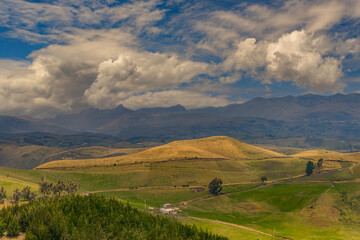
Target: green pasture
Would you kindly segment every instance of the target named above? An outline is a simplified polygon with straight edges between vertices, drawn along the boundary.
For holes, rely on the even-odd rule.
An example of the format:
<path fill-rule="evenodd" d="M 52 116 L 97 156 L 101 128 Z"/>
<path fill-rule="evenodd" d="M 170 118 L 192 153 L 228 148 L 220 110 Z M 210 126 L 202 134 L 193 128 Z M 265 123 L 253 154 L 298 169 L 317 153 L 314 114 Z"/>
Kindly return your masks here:
<path fill-rule="evenodd" d="M 186 218 L 178 218 L 178 221 L 191 225 L 195 225 L 200 228 L 209 232 L 218 234 L 219 235 L 227 237 L 231 240 L 237 240 L 241 239 L 252 240 L 275 240 L 275 238 L 261 234 L 253 232 L 232 226 L 227 225 L 220 223 L 211 222 Z"/>
<path fill-rule="evenodd" d="M 204 197 L 210 195 L 206 187 L 202 192 L 192 192 L 190 188 L 175 188 L 171 190 L 154 189 L 150 190 L 146 190 L 140 189 L 134 190 L 132 189 L 124 191 L 97 192 L 107 197 L 114 197 L 128 202 L 140 204 L 146 204 L 153 207 L 159 207 L 165 203 L 170 203 L 174 205 L 177 205 L 183 202 Z M 238 191 L 243 191 L 260 185 L 258 182 L 253 184 L 246 184 L 230 186 L 223 186 L 222 193 L 226 193 Z"/>
<path fill-rule="evenodd" d="M 184 209 L 185 213 L 189 215 L 202 218 L 215 219 L 240 225 L 245 226 L 269 233 L 296 239 L 358 239 L 360 236 L 360 231 L 352 224 L 346 224 L 342 222 L 327 222 L 325 218 L 323 223 L 314 223 L 312 218 L 301 213 L 305 207 L 312 205 L 321 195 L 330 190 L 334 192 L 349 189 L 359 188 L 359 186 L 349 186 L 342 184 L 337 184 L 333 190 L 330 183 L 284 183 L 280 184 L 269 185 L 259 189 L 226 195 L 211 199 L 196 202 Z"/>
<path fill-rule="evenodd" d="M 0 186 L 4 187 L 8 196 L 10 196 L 13 192 L 14 190 L 19 189 L 20 191 L 27 186 L 31 187 L 31 191 L 38 192 L 38 185 L 26 182 L 20 181 L 19 180 L 5 177 L 0 177 Z"/>
<path fill-rule="evenodd" d="M 165 162 L 146 164 L 141 164 L 122 166 L 97 167 L 57 171 L 53 170 L 24 170 L 4 168 L 0 168 L 0 176 L 9 176 L 15 179 L 36 184 L 39 182 L 42 177 L 49 181 L 54 182 L 61 178 L 65 180 L 80 181 L 81 191 L 89 191 L 108 190 L 132 187 L 167 186 L 180 186 L 187 185 L 194 186 L 199 185 L 206 186 L 213 178 L 217 177 L 222 179 L 224 184 L 232 183 L 251 182 L 258 182 L 261 176 L 267 176 L 268 180 L 274 180 L 298 175 L 303 173 L 305 165 L 304 160 L 283 159 L 277 160 L 273 159 L 268 161 L 262 160 L 245 161 L 229 160 L 196 160 Z"/>
<path fill-rule="evenodd" d="M 360 164 L 359 164 L 352 166 L 348 167 L 344 167 L 344 168 L 327 172 L 325 172 L 321 174 L 315 174 L 304 179 L 309 181 L 313 180 L 326 181 L 352 181 L 360 178 Z"/>
<path fill-rule="evenodd" d="M 254 188 L 262 185 L 262 184 L 258 182 L 254 182 L 252 183 L 247 184 L 231 185 L 227 186 L 223 186 L 221 193 L 230 193 L 235 192 L 242 191 Z"/>
<path fill-rule="evenodd" d="M 113 197 L 122 199 L 122 200 L 134 203 L 145 204 L 146 201 L 147 206 L 149 206 L 157 208 L 162 206 L 163 204 L 168 203 L 175 205 L 180 204 L 181 202 L 203 197 L 209 195 L 209 192 L 206 190 L 199 192 L 195 193 L 190 191 L 190 189 L 163 190 L 158 190 L 136 190 L 124 191 L 104 192 L 98 193 L 108 197 Z"/>
<path fill-rule="evenodd" d="M 18 188 L 29 186 L 34 190 L 43 176 L 47 181 L 56 182 L 59 178 L 80 182 L 80 191 L 97 191 L 107 197 L 113 197 L 137 207 L 142 208 L 146 206 L 158 207 L 165 203 L 177 205 L 184 201 L 199 200 L 191 203 L 186 207 L 181 207 L 186 215 L 202 218 L 215 219 L 244 226 L 277 235 L 298 239 L 360 239 L 360 227 L 351 221 L 356 219 L 357 209 L 354 204 L 360 200 L 360 182 L 339 182 L 339 180 L 353 181 L 360 177 L 360 165 L 342 164 L 344 168 L 297 179 L 290 182 L 261 184 L 260 177 L 265 175 L 269 181 L 303 175 L 307 160 L 293 158 L 274 158 L 264 160 L 195 160 L 143 163 L 134 165 L 99 167 L 65 170 L 24 170 L 4 168 L 0 168 L 0 186 L 4 185 L 8 193 Z M 184 217 L 181 221 L 187 222 L 215 232 L 233 239 L 270 239 L 272 238 L 241 229 L 217 223 L 193 220 Z M 325 194 L 329 195 L 334 201 L 334 208 L 340 212 L 339 220 L 334 222 L 320 221 L 302 212 L 310 206 L 318 204 L 318 199 Z M 221 178 L 224 184 L 235 184 L 223 187 L 222 193 L 227 193 L 218 197 L 205 200 L 199 199 L 208 195 L 207 189 L 197 193 L 191 192 L 189 188 L 182 188 L 181 185 L 200 186 L 206 186 L 215 177 Z M 164 189 L 157 189 L 145 190 L 140 187 L 157 187 L 162 187 L 166 186 L 177 187 L 172 190 Z M 340 196 L 345 193 L 347 200 L 341 201 Z M 138 187 L 138 190 L 130 190 L 131 187 Z"/>

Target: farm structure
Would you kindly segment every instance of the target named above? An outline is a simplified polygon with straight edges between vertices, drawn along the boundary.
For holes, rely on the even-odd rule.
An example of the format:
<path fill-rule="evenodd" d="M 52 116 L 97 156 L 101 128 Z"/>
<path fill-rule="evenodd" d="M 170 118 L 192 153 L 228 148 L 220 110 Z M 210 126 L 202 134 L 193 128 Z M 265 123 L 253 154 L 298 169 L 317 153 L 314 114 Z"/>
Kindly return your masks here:
<path fill-rule="evenodd" d="M 177 211 L 175 209 L 171 208 L 160 208 L 160 212 L 164 214 L 177 214 Z"/>
<path fill-rule="evenodd" d="M 160 212 L 164 214 L 177 214 L 177 209 L 171 208 L 172 206 L 172 204 L 166 203 L 167 204 L 163 204 L 162 208 L 160 208 Z"/>

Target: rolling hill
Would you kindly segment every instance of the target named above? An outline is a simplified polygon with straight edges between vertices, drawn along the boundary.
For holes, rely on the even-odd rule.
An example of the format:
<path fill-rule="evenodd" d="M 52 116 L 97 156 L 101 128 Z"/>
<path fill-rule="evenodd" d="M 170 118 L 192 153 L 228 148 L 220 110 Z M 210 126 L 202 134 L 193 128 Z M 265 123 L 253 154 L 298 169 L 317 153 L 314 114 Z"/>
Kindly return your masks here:
<path fill-rule="evenodd" d="M 215 177 L 219 177 L 228 183 L 234 183 L 254 181 L 259 181 L 260 177 L 265 175 L 269 180 L 273 180 L 303 175 L 307 161 L 311 160 L 315 162 L 321 157 L 325 160 L 322 167 L 322 171 L 330 171 L 342 168 L 359 162 L 359 155 L 352 153 L 347 154 L 328 151 L 327 157 L 320 151 L 306 151 L 302 154 L 286 155 L 240 142 L 232 138 L 219 136 L 200 139 L 177 141 L 140 152 L 122 156 L 103 158 L 80 159 L 51 161 L 34 168 L 40 172 L 56 172 L 80 179 L 86 179 L 91 189 L 96 190 L 96 185 L 107 186 L 106 189 L 136 186 L 160 186 L 205 185 Z"/>
<path fill-rule="evenodd" d="M 121 105 L 113 109 L 108 109 L 104 110 L 94 109 L 95 108 L 86 109 L 78 113 L 74 114 L 65 115 L 61 115 L 49 120 L 63 126 L 68 127 L 72 129 L 77 129 L 77 131 L 87 131 L 91 130 L 95 132 L 99 128 L 106 122 L 112 121 L 112 120 L 117 118 L 124 114 L 128 114 L 134 111 L 127 109 Z"/>
<path fill-rule="evenodd" d="M 39 166 L 35 169 L 54 168 L 67 168 L 76 166 L 77 167 L 87 167 L 95 165 L 100 166 L 110 166 L 116 164 L 127 164 L 141 162 L 147 162 L 145 163 L 176 160 L 197 159 L 220 159 L 243 160 L 248 160 L 272 158 L 282 158 L 286 157 L 285 155 L 265 149 L 240 142 L 232 138 L 218 136 L 201 139 L 177 141 L 157 147 L 152 148 L 141 152 L 124 156 L 106 158 L 96 159 L 72 160 L 64 160 L 49 162 Z"/>
<path fill-rule="evenodd" d="M 326 150 L 322 149 L 314 149 L 312 150 L 308 150 L 292 155 L 295 157 L 307 158 L 312 159 L 317 159 L 322 158 L 325 160 L 347 160 L 349 161 L 357 159 L 353 157 L 356 155 L 352 154 L 346 154 L 333 151 Z"/>
<path fill-rule="evenodd" d="M 56 160 L 67 159 L 78 159 L 97 158 L 101 158 L 115 156 L 120 156 L 138 152 L 145 150 L 144 148 L 111 148 L 99 146 L 76 148 L 69 149 L 65 148 L 33 145 L 29 145 L 21 146 L 13 144 L 0 144 L 0 166 L 23 169 L 31 169 L 41 164 L 52 161 Z"/>

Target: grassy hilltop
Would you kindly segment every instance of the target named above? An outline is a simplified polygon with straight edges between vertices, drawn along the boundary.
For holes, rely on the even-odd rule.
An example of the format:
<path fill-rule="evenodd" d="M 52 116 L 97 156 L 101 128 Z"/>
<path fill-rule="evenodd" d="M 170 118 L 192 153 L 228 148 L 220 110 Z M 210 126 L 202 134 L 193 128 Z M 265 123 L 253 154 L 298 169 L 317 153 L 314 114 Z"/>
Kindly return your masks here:
<path fill-rule="evenodd" d="M 240 142 L 229 137 L 211 137 L 209 138 L 174 142 L 129 155 L 104 158 L 95 158 L 79 160 L 63 160 L 46 163 L 33 170 L 24 170 L 0 168 L 0 185 L 4 185 L 8 191 L 29 184 L 34 190 L 42 177 L 54 183 L 59 178 L 80 182 L 80 191 L 94 192 L 109 197 L 114 197 L 140 208 L 147 206 L 157 207 L 168 202 L 180 207 L 184 214 L 178 220 L 183 222 L 194 223 L 215 233 L 219 233 L 232 239 L 277 239 L 273 235 L 287 237 L 293 239 L 358 239 L 360 235 L 358 228 L 360 221 L 360 153 L 341 153 L 324 150 L 295 151 L 294 155 L 286 155 Z M 207 184 L 215 177 L 221 178 L 224 183 L 222 194 L 216 197 L 211 196 L 206 189 Z M 316 162 L 321 158 L 325 159 L 321 169 L 314 169 L 312 176 L 305 176 L 305 166 L 308 161 Z M 190 191 L 194 186 L 203 186 L 205 190 L 198 192 Z M 267 184 L 261 185 L 260 176 L 266 176 L 268 180 Z M 187 202 L 187 207 L 181 204 Z"/>
<path fill-rule="evenodd" d="M 96 164 L 98 166 L 109 166 L 115 164 L 129 164 L 139 162 L 145 162 L 149 163 L 175 160 L 196 159 L 220 159 L 245 160 L 270 158 L 285 157 L 285 156 L 279 153 L 240 142 L 232 138 L 226 137 L 211 137 L 203 139 L 178 141 L 172 142 L 168 144 L 146 150 L 138 153 L 125 156 L 97 159 L 88 159 L 73 161 L 69 160 L 48 162 L 37 167 L 37 169 L 54 168 L 83 167 L 91 167 Z"/>
<path fill-rule="evenodd" d="M 266 175 L 269 180 L 273 180 L 301 175 L 304 173 L 304 166 L 309 159 L 317 161 L 315 156 L 310 157 L 297 155 L 285 155 L 269 150 L 243 143 L 228 137 L 212 137 L 202 139 L 178 141 L 129 155 L 105 158 L 74 160 L 64 160 L 49 162 L 39 166 L 35 169 L 47 172 L 52 172 L 79 179 L 89 185 L 91 190 L 106 189 L 140 186 L 163 186 L 206 185 L 216 176 L 221 178 L 227 183 L 258 182 L 261 176 Z M 331 157 L 326 157 L 322 169 L 327 170 L 341 168 L 342 162 L 332 161 Z M 356 155 L 342 154 L 349 162 L 357 162 Z"/>

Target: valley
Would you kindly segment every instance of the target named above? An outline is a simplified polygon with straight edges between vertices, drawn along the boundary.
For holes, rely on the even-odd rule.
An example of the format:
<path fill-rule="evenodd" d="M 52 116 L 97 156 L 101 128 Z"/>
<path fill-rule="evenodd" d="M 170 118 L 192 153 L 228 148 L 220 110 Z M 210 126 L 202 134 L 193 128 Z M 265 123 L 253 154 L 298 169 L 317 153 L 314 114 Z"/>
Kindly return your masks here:
<path fill-rule="evenodd" d="M 174 0 L 0 0 L 0 240 L 262 240 L 360 240 L 360 0 L 250 0 L 196 1 Z"/>
<path fill-rule="evenodd" d="M 360 206 L 357 201 L 360 194 L 360 153 L 342 153 L 320 149 L 297 151 L 288 155 L 274 151 L 243 143 L 228 137 L 211 137 L 202 139 L 179 141 L 131 153 L 126 155 L 85 159 L 72 159 L 51 161 L 38 166 L 33 171 L 0 167 L 0 183 L 9 192 L 27 185 L 36 191 L 38 182 L 43 178 L 52 183 L 60 179 L 80 182 L 80 192 L 94 193 L 118 199 L 123 202 L 129 202 L 132 206 L 152 212 L 147 207 L 158 208 L 166 202 L 182 209 L 175 217 L 180 222 L 195 224 L 215 233 L 234 239 L 271 239 L 277 237 L 261 234 L 264 233 L 294 239 L 358 239 L 360 235 L 358 230 Z M 207 186 L 214 177 L 223 179 L 223 189 L 220 195 L 214 196 L 207 191 Z M 321 157 L 324 161 L 320 169 L 314 169 L 313 175 L 305 176 L 305 165 L 309 161 L 317 162 Z M 267 181 L 263 184 L 259 179 L 266 175 Z M 99 147 L 92 150 L 99 155 Z"/>

